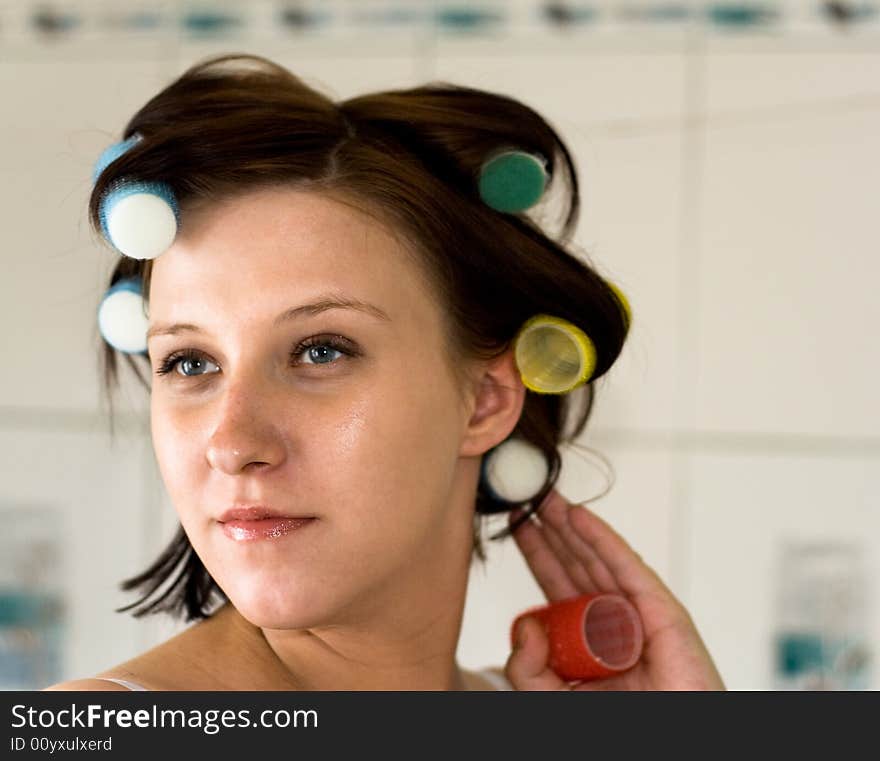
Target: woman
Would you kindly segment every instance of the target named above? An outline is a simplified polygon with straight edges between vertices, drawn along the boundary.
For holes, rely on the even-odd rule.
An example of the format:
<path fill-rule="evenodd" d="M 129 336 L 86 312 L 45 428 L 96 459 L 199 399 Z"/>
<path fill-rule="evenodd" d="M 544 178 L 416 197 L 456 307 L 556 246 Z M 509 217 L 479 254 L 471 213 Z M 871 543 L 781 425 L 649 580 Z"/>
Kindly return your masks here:
<path fill-rule="evenodd" d="M 105 195 L 127 178 L 163 184 L 178 227 L 160 256 L 120 257 L 110 283 L 138 282 L 150 319 L 145 351 L 123 350 L 131 367 L 151 372 L 151 424 L 157 463 L 182 527 L 170 546 L 147 571 L 122 586 L 147 590 L 135 615 L 164 611 L 199 622 L 155 648 L 92 678 L 66 682 L 47 689 L 270 690 L 723 689 L 723 684 L 687 612 L 656 575 L 611 528 L 585 508 L 568 504 L 554 488 L 573 394 L 535 393 L 525 387 L 512 343 L 520 328 L 533 314 L 551 314 L 584 330 L 596 352 L 592 381 L 610 368 L 624 344 L 629 314 L 619 293 L 564 247 L 578 216 L 578 182 L 569 153 L 553 129 L 535 112 L 511 98 L 447 84 L 374 94 L 335 104 L 279 66 L 255 56 L 227 56 L 197 64 L 147 103 L 126 126 L 127 143 L 98 170 L 90 204 L 91 224 L 121 250 L 109 220 Z M 481 516 L 505 511 L 517 544 L 550 601 L 599 590 L 626 594 L 642 616 L 646 645 L 638 667 L 602 682 L 564 683 L 548 666 L 548 644 L 540 624 L 527 619 L 523 643 L 495 673 L 462 671 L 455 659 L 472 556 L 483 560 Z M 526 216 L 490 205 L 473 183 L 487 156 L 509 145 L 545 158 L 548 176 L 563 186 L 567 209 L 558 241 Z M 547 477 L 532 501 L 515 509 L 488 484 L 482 466 L 487 454 L 512 437 L 530 443 L 547 461 Z M 108 387 L 115 383 L 117 347 L 103 333 Z M 583 430 L 592 402 L 592 382 L 580 386 L 586 402 L 567 439 Z"/>

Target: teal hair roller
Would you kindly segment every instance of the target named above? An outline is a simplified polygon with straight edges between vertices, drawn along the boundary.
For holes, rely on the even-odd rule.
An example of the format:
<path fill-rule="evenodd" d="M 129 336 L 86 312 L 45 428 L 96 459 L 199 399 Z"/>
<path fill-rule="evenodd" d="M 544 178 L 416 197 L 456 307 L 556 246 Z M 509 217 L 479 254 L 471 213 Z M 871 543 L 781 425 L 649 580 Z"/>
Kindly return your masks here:
<path fill-rule="evenodd" d="M 481 168 L 478 184 L 480 197 L 490 207 L 500 212 L 513 213 L 524 211 L 534 205 L 544 193 L 549 176 L 546 167 L 546 160 L 538 155 L 514 149 L 505 149 L 495 154 L 485 161 Z"/>

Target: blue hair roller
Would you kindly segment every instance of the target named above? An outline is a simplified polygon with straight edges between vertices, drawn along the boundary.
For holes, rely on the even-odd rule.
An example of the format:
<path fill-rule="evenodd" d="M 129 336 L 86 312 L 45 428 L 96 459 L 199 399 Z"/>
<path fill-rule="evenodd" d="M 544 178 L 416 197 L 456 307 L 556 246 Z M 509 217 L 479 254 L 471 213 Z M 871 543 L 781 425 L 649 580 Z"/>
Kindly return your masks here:
<path fill-rule="evenodd" d="M 114 161 L 125 153 L 142 139 L 141 135 L 136 133 L 126 140 L 115 143 L 104 150 L 100 155 L 95 164 L 93 171 L 92 180 L 93 184 L 96 183 L 101 173 Z"/>
<path fill-rule="evenodd" d="M 148 329 L 148 320 L 139 277 L 130 277 L 116 282 L 106 292 L 98 309 L 98 323 L 100 332 L 105 341 L 118 351 L 129 354 L 147 354 L 146 334 Z"/>
<path fill-rule="evenodd" d="M 99 207 L 99 216 L 102 233 L 107 241 L 123 255 L 136 259 L 154 259 L 169 248 L 176 236 L 179 222 L 179 208 L 173 191 L 167 183 L 142 181 L 126 178 L 112 182 L 102 198 Z M 113 162 L 142 140 L 142 135 L 136 133 L 127 139 L 113 144 L 102 152 L 93 168 L 93 184 L 97 181 L 103 171 Z"/>

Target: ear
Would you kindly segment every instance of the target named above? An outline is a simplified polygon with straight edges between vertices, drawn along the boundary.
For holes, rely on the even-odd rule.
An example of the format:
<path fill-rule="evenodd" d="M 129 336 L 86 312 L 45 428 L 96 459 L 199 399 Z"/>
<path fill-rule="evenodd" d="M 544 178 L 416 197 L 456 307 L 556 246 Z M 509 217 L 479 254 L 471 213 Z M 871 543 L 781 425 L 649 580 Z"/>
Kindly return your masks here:
<path fill-rule="evenodd" d="M 461 444 L 459 456 L 479 456 L 506 439 L 519 421 L 524 403 L 526 390 L 515 362 L 514 351 L 513 347 L 500 356 L 479 366 L 479 371 L 474 380 L 473 408 Z"/>

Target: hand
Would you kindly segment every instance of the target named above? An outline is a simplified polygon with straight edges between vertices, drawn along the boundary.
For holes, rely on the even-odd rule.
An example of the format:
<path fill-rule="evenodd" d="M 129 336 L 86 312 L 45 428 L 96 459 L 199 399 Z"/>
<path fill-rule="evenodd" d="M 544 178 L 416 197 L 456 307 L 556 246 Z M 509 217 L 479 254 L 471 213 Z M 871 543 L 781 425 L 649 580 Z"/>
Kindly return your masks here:
<path fill-rule="evenodd" d="M 627 598 L 639 612 L 644 629 L 644 645 L 640 661 L 630 670 L 604 679 L 576 682 L 563 681 L 548 665 L 549 643 L 542 625 L 533 617 L 526 617 L 520 626 L 526 633 L 525 645 L 514 649 L 505 666 L 505 675 L 516 690 L 725 690 L 725 686 L 689 614 L 656 573 L 605 521 L 584 506 L 570 503 L 553 488 L 540 506 L 537 516 L 522 524 L 514 533 L 514 539 L 549 602 L 600 592 L 614 592 Z M 518 508 L 509 515 L 510 524 L 524 512 Z"/>

